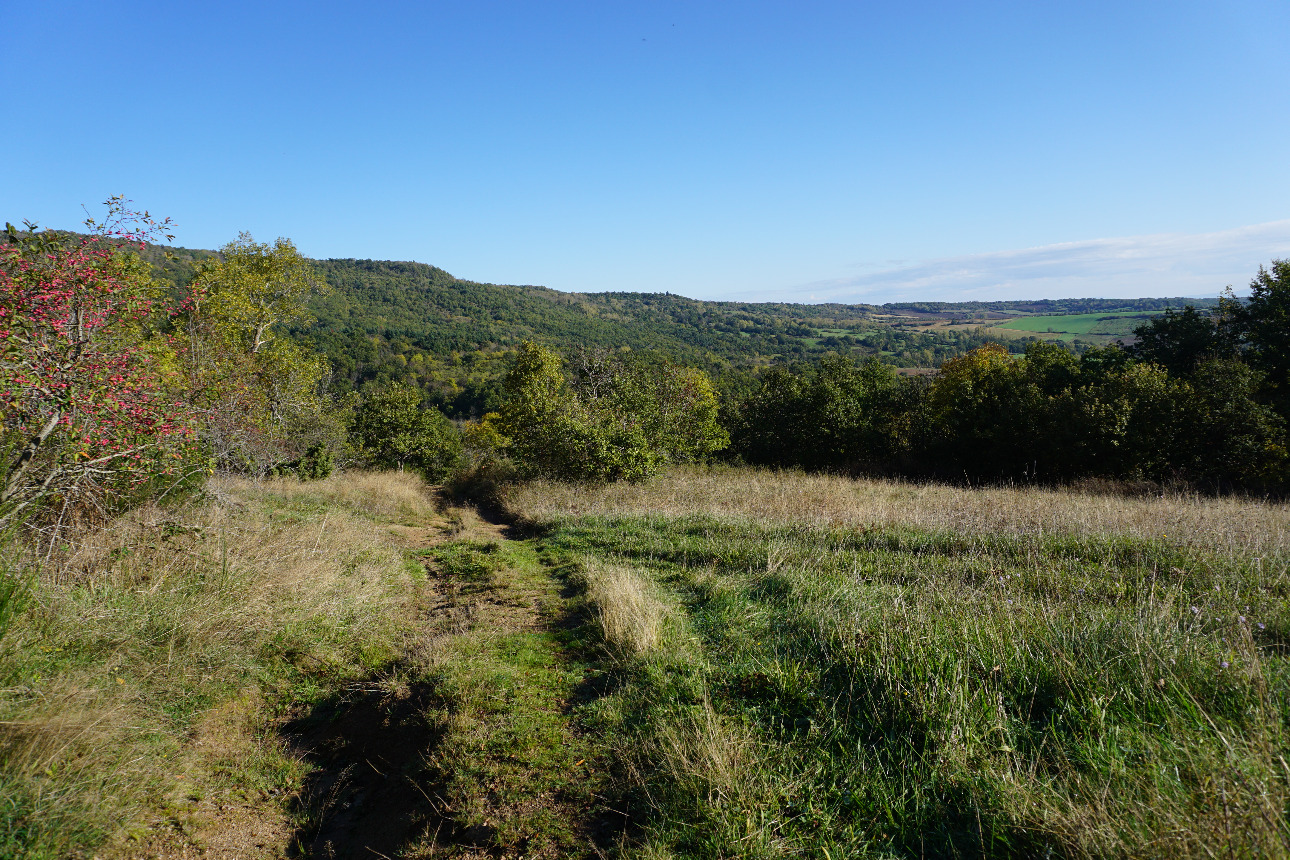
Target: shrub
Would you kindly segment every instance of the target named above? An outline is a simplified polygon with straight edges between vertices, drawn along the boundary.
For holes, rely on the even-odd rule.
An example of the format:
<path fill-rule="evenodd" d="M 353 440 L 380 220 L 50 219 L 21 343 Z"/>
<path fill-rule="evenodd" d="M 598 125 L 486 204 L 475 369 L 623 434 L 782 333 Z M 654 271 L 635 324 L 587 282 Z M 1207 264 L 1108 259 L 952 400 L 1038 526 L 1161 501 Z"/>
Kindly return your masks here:
<path fill-rule="evenodd" d="M 693 462 L 725 447 L 729 438 L 717 421 L 717 399 L 708 377 L 700 371 L 663 362 L 649 365 L 601 351 L 580 353 L 572 381 L 565 378 L 563 360 L 556 353 L 527 341 L 519 347 L 505 383 L 506 400 L 492 425 L 506 441 L 505 449 L 523 474 L 579 480 L 644 480 L 665 463 Z"/>
<path fill-rule="evenodd" d="M 462 444 L 460 435 L 444 415 L 437 410 L 421 406 L 422 395 L 417 389 L 402 385 L 393 385 L 367 398 L 357 413 L 353 438 L 363 454 L 373 465 L 402 471 L 407 468 L 420 472 L 430 481 L 441 481 L 461 462 Z"/>
<path fill-rule="evenodd" d="M 177 371 L 178 353 L 163 331 L 169 320 L 158 283 L 129 247 L 164 230 L 167 224 L 131 210 L 127 201 L 113 197 L 105 224 L 88 221 L 95 234 L 77 241 L 63 234 L 42 232 L 29 222 L 26 232 L 7 226 L 8 244 L 0 247 L 0 419 L 0 528 L 42 512 L 29 522 L 59 528 L 78 518 L 107 516 L 163 483 L 179 482 L 186 473 L 204 468 L 194 441 L 195 414 L 182 400 Z"/>

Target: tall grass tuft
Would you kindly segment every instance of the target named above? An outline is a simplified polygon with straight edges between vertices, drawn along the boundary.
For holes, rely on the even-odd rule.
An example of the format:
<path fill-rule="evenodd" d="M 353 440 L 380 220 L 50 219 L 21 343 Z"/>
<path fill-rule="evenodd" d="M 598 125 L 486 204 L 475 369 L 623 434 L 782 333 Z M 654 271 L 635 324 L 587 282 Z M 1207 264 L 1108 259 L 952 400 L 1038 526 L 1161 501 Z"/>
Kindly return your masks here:
<path fill-rule="evenodd" d="M 605 643 L 620 656 L 637 657 L 655 648 L 662 638 L 666 612 L 665 606 L 655 595 L 656 590 L 652 580 L 629 568 L 592 559 L 584 565 L 587 598 L 594 608 L 595 616 Z"/>

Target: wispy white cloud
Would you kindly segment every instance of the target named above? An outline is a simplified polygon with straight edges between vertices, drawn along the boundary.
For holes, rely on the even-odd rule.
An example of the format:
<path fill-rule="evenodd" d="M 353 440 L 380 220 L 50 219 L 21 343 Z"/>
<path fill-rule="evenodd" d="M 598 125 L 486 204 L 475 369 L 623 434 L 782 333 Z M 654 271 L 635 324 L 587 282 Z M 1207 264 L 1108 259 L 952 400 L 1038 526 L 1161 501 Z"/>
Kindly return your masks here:
<path fill-rule="evenodd" d="M 1213 296 L 1230 283 L 1240 294 L 1263 263 L 1290 255 L 1290 223 L 1289 219 L 1204 234 L 1163 234 L 1091 240 L 933 260 L 777 290 L 743 298 L 764 301 L 871 303 L 920 300 L 954 301 L 1097 297 Z"/>

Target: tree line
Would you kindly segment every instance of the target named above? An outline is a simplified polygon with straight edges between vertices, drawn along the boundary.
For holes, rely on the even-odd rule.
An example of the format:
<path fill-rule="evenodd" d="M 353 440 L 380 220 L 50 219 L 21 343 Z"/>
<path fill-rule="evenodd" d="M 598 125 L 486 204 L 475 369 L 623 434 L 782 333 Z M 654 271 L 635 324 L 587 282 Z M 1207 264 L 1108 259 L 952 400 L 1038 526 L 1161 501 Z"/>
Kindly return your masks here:
<path fill-rule="evenodd" d="M 1091 348 L 1078 355 L 1052 343 L 1032 342 L 1019 357 L 992 343 L 943 362 L 935 376 L 902 377 L 878 362 L 839 357 L 768 371 L 756 392 L 730 409 L 728 420 L 733 454 L 749 463 L 856 472 L 876 472 L 975 480 L 1028 479 L 1054 482 L 1084 477 L 1163 481 L 1181 479 L 1197 485 L 1283 491 L 1290 483 L 1286 430 L 1290 412 L 1290 260 L 1275 260 L 1255 277 L 1248 300 L 1227 296 L 1211 309 L 1170 310 L 1137 329 L 1135 345 Z"/>

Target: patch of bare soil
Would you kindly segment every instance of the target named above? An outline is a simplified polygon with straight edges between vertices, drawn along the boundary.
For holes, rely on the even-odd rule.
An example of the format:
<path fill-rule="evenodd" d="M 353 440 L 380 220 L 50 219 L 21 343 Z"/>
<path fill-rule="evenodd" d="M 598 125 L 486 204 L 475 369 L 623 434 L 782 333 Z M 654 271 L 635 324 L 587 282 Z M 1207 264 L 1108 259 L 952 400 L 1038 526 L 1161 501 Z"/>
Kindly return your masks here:
<path fill-rule="evenodd" d="M 181 811 L 146 839 L 115 856 L 153 860 L 210 860 L 214 858 L 342 858 L 497 857 L 486 832 L 458 831 L 443 814 L 442 787 L 428 766 L 441 742 L 441 732 L 426 719 L 435 694 L 428 684 L 373 683 L 357 685 L 292 716 L 259 740 L 249 722 L 253 704 L 243 699 L 212 711 L 193 740 L 205 764 L 249 754 L 254 744 L 277 743 L 311 767 L 300 790 L 287 797 L 265 794 L 194 799 L 175 794 Z M 538 630 L 545 625 L 537 594 L 509 594 L 436 578 L 431 570 L 431 580 L 408 609 L 418 617 L 417 630 L 408 643 L 407 660 L 418 664 L 442 640 L 482 625 L 511 630 Z M 418 550 L 453 538 L 484 543 L 517 537 L 509 526 L 469 508 L 443 508 L 443 519 L 422 526 L 382 524 L 404 546 Z M 576 815 L 579 811 L 560 809 L 560 814 Z"/>
<path fill-rule="evenodd" d="M 168 800 L 172 813 L 163 824 L 147 837 L 116 852 L 116 856 L 144 860 L 196 860 L 200 858 L 244 858 L 248 860 L 266 860 L 283 856 L 292 834 L 292 827 L 281 805 L 281 799 L 270 794 L 226 791 L 210 798 L 194 794 L 185 774 L 178 774 Z M 196 730 L 192 746 L 198 757 L 192 767 L 213 768 L 219 763 L 252 754 L 253 732 L 251 725 L 254 703 L 250 698 L 242 697 L 213 710 Z"/>

